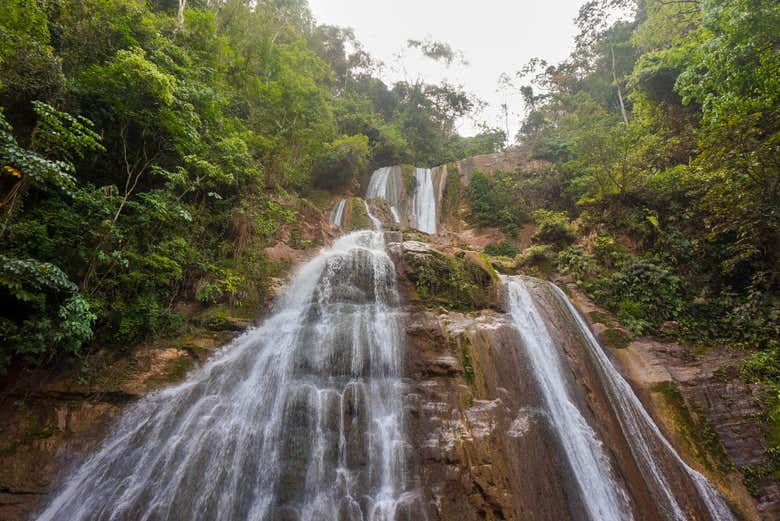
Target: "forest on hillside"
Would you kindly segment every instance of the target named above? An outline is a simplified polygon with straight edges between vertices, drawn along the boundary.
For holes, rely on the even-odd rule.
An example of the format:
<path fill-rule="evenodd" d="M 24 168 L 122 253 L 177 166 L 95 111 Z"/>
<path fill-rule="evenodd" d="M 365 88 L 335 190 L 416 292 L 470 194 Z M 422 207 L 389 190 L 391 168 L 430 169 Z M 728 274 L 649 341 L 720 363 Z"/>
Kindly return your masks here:
<path fill-rule="evenodd" d="M 457 120 L 478 110 L 480 102 L 458 85 L 410 80 L 388 85 L 381 78 L 381 64 L 364 51 L 350 29 L 316 24 L 305 1 L 0 0 L 0 370 L 12 363 L 47 363 L 81 353 L 91 344 L 123 346 L 174 332 L 187 320 L 175 304 L 189 301 L 251 308 L 263 300 L 269 279 L 281 268 L 262 256 L 282 225 L 295 223 L 312 203 L 363 179 L 374 167 L 404 163 L 432 166 L 502 149 L 506 135 L 487 126 L 477 137 L 463 138 L 454 129 Z M 511 239 L 527 222 L 537 222 L 536 244 L 519 259 L 573 276 L 596 301 L 614 311 L 632 333 L 668 335 L 691 346 L 755 351 L 744 368 L 745 378 L 770 382 L 778 395 L 769 409 L 778 426 L 774 447 L 780 446 L 780 5 L 774 0 L 592 0 L 581 7 L 575 51 L 558 65 L 535 60 L 501 81 L 524 99 L 527 111 L 517 140 L 543 166 L 530 173 L 477 174 L 468 190 L 471 222 L 504 230 Z M 434 60 L 452 61 L 457 53 L 444 42 L 411 40 L 407 45 Z M 512 241 L 492 246 L 487 253 L 515 257 Z"/>
<path fill-rule="evenodd" d="M 528 108 L 518 140 L 530 147 L 534 158 L 548 161 L 549 167 L 525 176 L 482 180 L 482 186 L 471 189 L 481 223 L 506 226 L 534 218 L 540 226 L 540 248 L 534 254 L 574 277 L 598 301 L 617 312 L 624 324 L 635 333 L 668 334 L 693 346 L 758 350 L 744 370 L 747 378 L 772 382 L 780 393 L 780 188 L 780 4 L 771 0 L 593 0 L 580 9 L 576 47 L 568 59 L 555 65 L 536 59 L 502 81 L 516 88 Z M 780 426 L 780 394 L 771 413 Z M 512 213 L 518 199 L 524 211 Z M 774 435 L 780 447 L 780 427 Z"/>
<path fill-rule="evenodd" d="M 399 163 L 436 164 L 501 148 L 506 136 L 492 128 L 473 138 L 461 138 L 454 130 L 454 121 L 477 107 L 477 100 L 457 86 L 406 80 L 387 86 L 376 74 L 381 65 L 364 51 L 350 29 L 315 24 L 305 0 L 187 2 L 132 0 L 1 0 L 0 5 L 0 231 L 0 370 L 15 360 L 38 363 L 81 352 L 90 342 L 121 347 L 176 331 L 187 318 L 174 307 L 181 300 L 252 308 L 262 301 L 268 280 L 280 267 L 262 257 L 262 247 L 272 243 L 281 225 L 294 223 L 319 191 L 343 187 L 376 166 Z M 452 60 L 455 52 L 444 43 L 415 41 L 408 44 L 433 59 Z"/>

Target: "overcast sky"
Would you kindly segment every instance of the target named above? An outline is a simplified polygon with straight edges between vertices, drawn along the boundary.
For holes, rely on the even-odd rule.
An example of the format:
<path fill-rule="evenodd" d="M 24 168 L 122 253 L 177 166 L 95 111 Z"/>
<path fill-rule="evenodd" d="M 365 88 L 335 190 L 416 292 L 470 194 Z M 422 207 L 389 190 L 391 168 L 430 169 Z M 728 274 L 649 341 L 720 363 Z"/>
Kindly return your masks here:
<path fill-rule="evenodd" d="M 412 80 L 420 77 L 431 83 L 444 79 L 460 84 L 491 105 L 483 117 L 493 126 L 505 127 L 498 107 L 507 100 L 514 115 L 509 125 L 512 136 L 517 130 L 522 104 L 517 92 L 510 96 L 496 91 L 501 72 L 514 73 L 535 56 L 554 63 L 564 59 L 572 49 L 575 32 L 574 19 L 583 0 L 384 0 L 308 0 L 318 23 L 352 27 L 367 51 L 386 64 L 383 75 L 387 82 L 405 78 Z M 447 42 L 454 48 L 463 52 L 469 65 L 453 65 L 448 69 L 432 61 L 423 59 L 411 49 L 405 49 L 408 38 L 422 40 L 427 37 Z M 459 122 L 459 132 L 464 135 L 474 134 L 475 126 L 468 121 Z M 403 54 L 400 62 L 395 56 Z"/>

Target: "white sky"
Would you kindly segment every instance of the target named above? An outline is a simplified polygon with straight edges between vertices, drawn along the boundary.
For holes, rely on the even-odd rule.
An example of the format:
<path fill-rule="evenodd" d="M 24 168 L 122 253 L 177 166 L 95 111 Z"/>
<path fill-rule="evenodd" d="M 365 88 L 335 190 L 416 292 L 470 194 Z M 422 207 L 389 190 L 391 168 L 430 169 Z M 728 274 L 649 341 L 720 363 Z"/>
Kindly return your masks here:
<path fill-rule="evenodd" d="M 523 107 L 518 93 L 504 94 L 497 91 L 499 75 L 503 72 L 513 74 L 535 56 L 556 63 L 567 57 L 573 47 L 575 31 L 574 19 L 583 0 L 469 0 L 308 0 L 318 23 L 354 28 L 357 38 L 371 55 L 385 63 L 383 78 L 389 82 L 406 77 L 411 80 L 420 77 L 429 82 L 437 82 L 443 79 L 459 84 L 491 105 L 482 116 L 490 125 L 505 128 L 503 119 L 499 106 L 507 100 L 512 114 L 510 118 L 510 138 L 516 133 Z M 463 52 L 469 65 L 454 64 L 448 69 L 437 63 L 420 57 L 417 51 L 405 48 L 407 39 L 423 40 L 427 37 L 447 42 L 454 48 Z M 458 130 L 462 135 L 471 135 L 477 130 L 471 121 L 461 121 Z M 396 57 L 402 52 L 400 63 Z"/>

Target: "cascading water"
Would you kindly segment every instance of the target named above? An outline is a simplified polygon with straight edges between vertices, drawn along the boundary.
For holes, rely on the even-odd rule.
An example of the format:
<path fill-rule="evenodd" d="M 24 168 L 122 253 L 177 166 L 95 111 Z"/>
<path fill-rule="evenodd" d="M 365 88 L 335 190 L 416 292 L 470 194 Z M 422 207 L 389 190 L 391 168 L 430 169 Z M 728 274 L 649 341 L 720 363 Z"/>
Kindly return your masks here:
<path fill-rule="evenodd" d="M 431 169 L 416 168 L 416 175 L 417 187 L 414 196 L 414 203 L 415 227 L 419 230 L 431 234 L 437 234 L 437 228 L 436 198 L 433 181 L 433 174 Z"/>
<path fill-rule="evenodd" d="M 700 518 L 689 514 L 699 502 L 712 521 L 734 521 L 733 515 L 721 497 L 701 474 L 685 464 L 660 431 L 627 382 L 615 368 L 573 305 L 561 290 L 552 284 L 520 276 L 504 277 L 512 319 L 522 338 L 533 372 L 545 401 L 547 413 L 568 461 L 590 520 L 630 520 L 635 509 L 620 483 L 615 469 L 603 445 L 576 405 L 572 395 L 571 371 L 558 354 L 559 347 L 538 304 L 537 290 L 532 292 L 534 285 L 550 291 L 561 303 L 567 315 L 562 319 L 574 324 L 598 373 L 598 381 L 608 396 L 610 405 L 643 478 L 645 490 L 649 490 L 659 514 L 668 521 L 683 521 Z M 672 475 L 676 487 L 685 487 L 680 478 L 687 478 L 698 496 L 683 506 L 677 495 L 685 493 L 672 487 Z"/>
<path fill-rule="evenodd" d="M 401 203 L 400 167 L 395 166 L 393 167 L 384 167 L 377 170 L 371 176 L 368 187 L 366 191 L 366 199 L 379 198 L 389 201 L 392 216 L 396 224 L 401 222 L 399 210 Z"/>
<path fill-rule="evenodd" d="M 334 206 L 330 213 L 329 218 L 329 222 L 336 226 L 341 227 L 343 223 L 344 211 L 346 206 L 347 200 L 346 198 L 339 200 Z"/>
<path fill-rule="evenodd" d="M 182 384 L 147 397 L 127 412 L 103 446 L 73 474 L 38 519 L 42 520 L 296 520 L 382 521 L 424 519 L 404 427 L 401 393 L 403 343 L 399 332 L 395 267 L 385 251 L 383 235 L 377 231 L 360 231 L 344 236 L 301 269 L 275 312 L 263 325 L 244 334 Z"/>
<path fill-rule="evenodd" d="M 609 395 L 626 435 L 631 441 L 630 446 L 635 456 L 641 463 L 645 478 L 653 489 L 660 492 L 661 497 L 657 500 L 667 502 L 667 511 L 675 521 L 687 519 L 676 500 L 673 489 L 664 476 L 664 472 L 660 462 L 654 458 L 653 447 L 659 445 L 690 478 L 714 521 L 735 521 L 734 516 L 717 491 L 712 487 L 704 476 L 683 461 L 652 419 L 628 383 L 613 365 L 591 331 L 574 306 L 559 287 L 551 285 L 557 295 L 564 303 L 587 343 L 591 353 L 602 373 L 602 381 L 609 391 Z"/>
<path fill-rule="evenodd" d="M 546 326 L 543 318 L 521 278 L 507 278 L 509 309 L 513 320 L 521 335 L 537 380 L 542 392 L 548 413 L 560 440 L 578 486 L 590 519 L 594 521 L 629 521 L 633 518 L 626 493 L 614 479 L 610 463 L 598 438 L 569 396 L 568 387 L 553 339 Z"/>

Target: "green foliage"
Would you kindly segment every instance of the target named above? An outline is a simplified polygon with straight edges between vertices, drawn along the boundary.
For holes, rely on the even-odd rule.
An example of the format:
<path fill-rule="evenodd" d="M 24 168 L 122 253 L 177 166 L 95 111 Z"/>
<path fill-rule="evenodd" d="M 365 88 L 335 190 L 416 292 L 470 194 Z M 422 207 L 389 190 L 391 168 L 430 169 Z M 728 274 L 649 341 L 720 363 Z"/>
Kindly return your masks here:
<path fill-rule="evenodd" d="M 532 238 L 534 242 L 549 244 L 559 247 L 565 246 L 573 242 L 576 238 L 568 218 L 564 213 L 541 209 L 533 212 L 533 217 L 538 226 Z"/>
<path fill-rule="evenodd" d="M 77 290 L 21 286 L 41 299 L 0 310 L 5 359 L 33 351 L 47 355 L 78 351 L 93 333 L 96 342 L 123 345 L 175 332 L 187 318 L 175 310 L 209 306 L 258 307 L 279 266 L 265 258 L 264 250 L 283 238 L 294 248 L 308 248 L 313 242 L 303 238 L 301 221 L 316 218 L 299 197 L 316 188 L 341 188 L 378 165 L 406 163 L 441 164 L 456 153 L 491 147 L 491 135 L 462 139 L 455 133 L 455 121 L 476 106 L 473 98 L 455 85 L 403 81 L 388 86 L 376 76 L 377 65 L 348 29 L 315 25 L 306 2 L 187 2 L 181 22 L 171 3 L 140 0 L 64 0 L 54 3 L 25 0 L 0 0 L 0 254 L 9 260 L 57 266 Z M 360 199 L 349 205 L 353 228 L 372 226 Z"/>
<path fill-rule="evenodd" d="M 663 321 L 675 319 L 682 310 L 683 301 L 679 286 L 679 279 L 665 266 L 641 259 L 634 259 L 624 264 L 621 269 L 605 279 L 594 291 L 600 303 L 616 310 L 621 321 L 628 329 L 637 334 L 658 330 Z"/>
<path fill-rule="evenodd" d="M 74 187 L 73 165 L 64 161 L 47 159 L 36 153 L 19 145 L 12 133 L 12 128 L 0 111 L 0 168 L 4 176 L 12 176 L 25 183 L 40 189 L 55 188 L 66 191 Z M 11 211 L 10 207 L 7 211 Z"/>
<path fill-rule="evenodd" d="M 555 253 L 552 247 L 546 244 L 538 244 L 531 246 L 522 252 L 518 260 L 518 265 L 522 266 L 529 270 L 529 274 L 543 276 L 551 272 L 554 266 Z"/>
<path fill-rule="evenodd" d="M 472 174 L 468 187 L 468 194 L 471 205 L 471 220 L 480 226 L 494 226 L 499 228 L 505 233 L 511 236 L 516 236 L 522 224 L 528 219 L 523 206 L 523 200 L 518 188 L 517 180 L 514 175 L 503 172 L 498 172 L 490 176 L 475 170 Z"/>
<path fill-rule="evenodd" d="M 40 262 L 33 259 L 18 259 L 0 255 L 0 293 L 2 304 L 0 318 L 0 372 L 4 371 L 10 360 L 16 356 L 24 356 L 30 359 L 40 361 L 60 353 L 78 353 L 84 343 L 93 337 L 92 326 L 96 317 L 76 287 L 62 270 L 53 264 Z"/>
<path fill-rule="evenodd" d="M 576 244 L 568 247 L 560 251 L 556 260 L 556 266 L 558 270 L 565 274 L 572 276 L 576 283 L 581 284 L 595 275 L 598 269 L 598 265 L 595 259 L 585 251 L 581 245 Z"/>
<path fill-rule="evenodd" d="M 368 138 L 361 134 L 350 136 L 343 136 L 324 146 L 320 156 L 315 160 L 314 181 L 319 187 L 330 187 L 343 185 L 365 172 L 370 154 Z"/>
<path fill-rule="evenodd" d="M 513 258 L 517 255 L 517 249 L 514 244 L 508 241 L 504 241 L 499 243 L 491 243 L 485 246 L 484 251 L 486 254 L 496 256 L 501 256 Z"/>
<path fill-rule="evenodd" d="M 536 59 L 517 75 L 531 82 L 520 89 L 529 111 L 520 131 L 535 157 L 550 160 L 549 175 L 521 186 L 528 200 L 545 200 L 544 208 L 558 208 L 577 218 L 577 232 L 597 239 L 588 242 L 588 253 L 568 248 L 561 253 L 557 264 L 630 322 L 635 331 L 655 331 L 661 318 L 677 321 L 683 338 L 694 343 L 765 348 L 780 332 L 777 295 L 780 288 L 780 165 L 776 159 L 780 134 L 777 33 L 780 22 L 780 5 L 770 0 L 708 0 L 700 3 L 648 0 L 626 21 L 607 23 L 613 3 L 597 0 L 581 10 L 577 50 L 562 64 L 552 65 Z M 639 257 L 651 259 L 669 275 L 663 289 L 646 276 L 637 285 L 648 283 L 656 305 L 635 298 L 641 290 L 617 289 L 632 262 L 629 250 Z"/>

